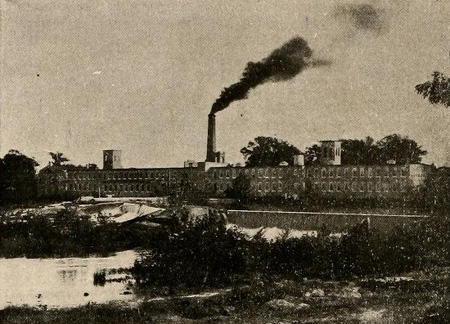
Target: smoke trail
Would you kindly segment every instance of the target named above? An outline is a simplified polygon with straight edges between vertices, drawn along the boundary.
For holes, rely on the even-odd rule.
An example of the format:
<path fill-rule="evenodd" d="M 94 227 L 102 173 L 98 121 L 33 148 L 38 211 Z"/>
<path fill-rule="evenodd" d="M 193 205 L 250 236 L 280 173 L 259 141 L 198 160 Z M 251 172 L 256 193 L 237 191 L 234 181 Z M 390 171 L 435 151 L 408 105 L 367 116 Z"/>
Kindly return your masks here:
<path fill-rule="evenodd" d="M 386 29 L 388 24 L 386 18 L 385 11 L 381 9 L 376 8 L 370 4 L 346 4 L 338 5 L 335 10 L 334 15 L 337 18 L 343 19 L 349 21 L 354 28 L 361 30 L 371 31 L 377 34 L 381 33 Z"/>
<path fill-rule="evenodd" d="M 329 65 L 330 61 L 320 60 L 310 60 L 312 55 L 312 51 L 305 40 L 299 37 L 295 37 L 279 48 L 273 51 L 269 56 L 258 62 L 249 62 L 244 71 L 240 81 L 224 89 L 219 97 L 212 106 L 211 115 L 228 107 L 234 101 L 246 99 L 249 91 L 257 86 L 269 81 L 275 82 L 287 80 L 291 79 L 304 70 L 308 66 L 316 66 Z"/>

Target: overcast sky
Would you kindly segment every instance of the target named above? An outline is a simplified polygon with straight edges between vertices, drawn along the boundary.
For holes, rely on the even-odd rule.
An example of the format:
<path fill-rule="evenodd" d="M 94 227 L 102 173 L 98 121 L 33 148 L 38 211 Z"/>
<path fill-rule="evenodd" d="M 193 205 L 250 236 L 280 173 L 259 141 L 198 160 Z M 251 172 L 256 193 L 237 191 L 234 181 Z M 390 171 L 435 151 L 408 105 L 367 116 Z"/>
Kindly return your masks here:
<path fill-rule="evenodd" d="M 373 137 L 377 140 L 391 133 L 406 135 L 423 145 L 430 152 L 424 162 L 440 164 L 450 159 L 450 110 L 440 106 L 433 106 L 415 93 L 413 86 L 428 79 L 435 69 L 450 75 L 450 1 L 442 0 L 355 1 L 207 0 L 122 0 L 75 0 L 1 0 L 1 155 L 13 148 L 35 158 L 44 166 L 49 160 L 48 151 L 62 151 L 76 164 L 101 163 L 102 149 L 122 149 L 124 167 L 179 166 L 187 159 L 204 160 L 206 152 L 207 115 L 223 88 L 239 81 L 247 62 L 260 60 L 296 35 L 306 39 L 316 58 L 330 61 L 330 65 L 307 69 L 289 81 L 266 83 L 250 91 L 248 99 L 234 102 L 226 109 L 217 114 L 217 148 L 226 152 L 228 162 L 241 162 L 240 148 L 256 136 L 275 136 L 293 143 L 302 150 L 320 139 Z"/>

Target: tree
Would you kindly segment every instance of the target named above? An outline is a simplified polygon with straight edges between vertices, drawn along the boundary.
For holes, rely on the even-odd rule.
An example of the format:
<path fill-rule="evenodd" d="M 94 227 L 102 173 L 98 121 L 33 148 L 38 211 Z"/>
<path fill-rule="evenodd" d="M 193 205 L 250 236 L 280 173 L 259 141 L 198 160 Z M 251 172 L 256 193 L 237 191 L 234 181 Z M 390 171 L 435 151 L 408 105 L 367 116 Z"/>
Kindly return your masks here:
<path fill-rule="evenodd" d="M 52 164 L 54 166 L 60 166 L 64 163 L 70 161 L 69 159 L 65 157 L 63 153 L 59 152 L 53 153 L 55 152 L 49 152 L 50 155 L 53 161 Z"/>
<path fill-rule="evenodd" d="M 369 136 L 362 140 L 358 140 L 352 139 L 342 140 L 342 161 L 341 161 L 343 165 L 364 165 L 375 164 L 376 159 L 378 151 L 377 147 L 374 143 L 374 139 Z"/>
<path fill-rule="evenodd" d="M 341 165 L 382 165 L 387 164 L 392 161 L 398 164 L 420 163 L 423 155 L 428 153 L 418 143 L 411 139 L 397 134 L 390 134 L 374 144 L 374 139 L 370 137 L 361 140 L 353 139 L 342 139 L 342 144 Z M 310 165 L 317 164 L 320 156 L 321 148 L 314 144 L 312 147 L 307 148 L 305 155 L 305 164 Z"/>
<path fill-rule="evenodd" d="M 378 154 L 378 159 L 381 164 L 385 164 L 392 159 L 397 164 L 410 164 L 420 163 L 423 156 L 427 154 L 427 151 L 422 149 L 422 148 L 418 143 L 411 139 L 407 137 L 403 137 L 397 134 L 393 134 L 385 137 L 377 142 Z"/>
<path fill-rule="evenodd" d="M 427 81 L 421 84 L 416 85 L 415 90 L 425 98 L 427 98 L 433 104 L 442 104 L 446 107 L 450 107 L 450 79 L 444 76 L 442 73 L 436 71 L 432 73 L 433 79 L 432 81 Z"/>
<path fill-rule="evenodd" d="M 294 156 L 301 153 L 299 149 L 285 141 L 272 137 L 261 137 L 254 138 L 254 141 L 250 141 L 247 146 L 241 149 L 241 152 L 246 160 L 246 166 L 250 167 L 259 166 L 277 166 L 284 161 L 291 165 L 294 163 Z"/>
<path fill-rule="evenodd" d="M 241 173 L 234 179 L 233 179 L 231 188 L 227 188 L 225 192 L 226 193 L 227 197 L 239 199 L 244 199 L 248 197 L 250 193 L 251 185 L 251 181 L 249 177 L 242 173 Z"/>
<path fill-rule="evenodd" d="M 321 148 L 319 145 L 315 144 L 312 146 L 307 148 L 305 152 L 305 157 L 304 161 L 305 165 L 315 165 L 319 164 L 319 160 L 321 155 Z"/>
<path fill-rule="evenodd" d="M 32 158 L 28 157 L 16 150 L 10 150 L 4 157 L 1 162 L 1 183 L 0 190 L 1 204 L 10 203 L 17 203 L 26 201 L 35 198 L 37 194 L 37 187 L 36 168 L 39 164 Z"/>

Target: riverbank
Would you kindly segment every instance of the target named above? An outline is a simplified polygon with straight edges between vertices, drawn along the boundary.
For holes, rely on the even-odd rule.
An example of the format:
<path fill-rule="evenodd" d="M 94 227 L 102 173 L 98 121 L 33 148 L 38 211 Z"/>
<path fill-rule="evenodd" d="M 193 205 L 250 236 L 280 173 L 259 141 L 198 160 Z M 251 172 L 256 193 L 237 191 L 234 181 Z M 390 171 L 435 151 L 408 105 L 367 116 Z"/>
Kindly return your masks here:
<path fill-rule="evenodd" d="M 381 278 L 376 280 L 338 281 L 302 280 L 303 281 L 278 280 L 271 282 L 258 282 L 204 295 L 188 295 L 154 298 L 149 298 L 137 304 L 129 305 L 117 303 L 102 305 L 91 304 L 86 306 L 69 309 L 56 309 L 48 310 L 24 307 L 13 307 L 0 311 L 0 316 L 5 324 L 14 323 L 18 324 L 39 323 L 152 323 L 264 323 L 396 323 L 445 323 L 448 319 L 448 301 L 444 299 L 448 291 L 448 269 L 441 269 L 432 274 L 417 273 L 395 278 Z"/>

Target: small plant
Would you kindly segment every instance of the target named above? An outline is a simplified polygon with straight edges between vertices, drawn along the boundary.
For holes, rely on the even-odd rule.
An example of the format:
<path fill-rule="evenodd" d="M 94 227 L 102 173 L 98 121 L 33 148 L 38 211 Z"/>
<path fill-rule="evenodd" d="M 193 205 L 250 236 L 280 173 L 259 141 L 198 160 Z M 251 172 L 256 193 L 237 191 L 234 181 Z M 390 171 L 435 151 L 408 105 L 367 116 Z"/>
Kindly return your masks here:
<path fill-rule="evenodd" d="M 101 269 L 103 270 L 96 271 L 93 276 L 93 282 L 94 286 L 104 286 L 106 282 L 106 273 L 105 269 Z"/>

